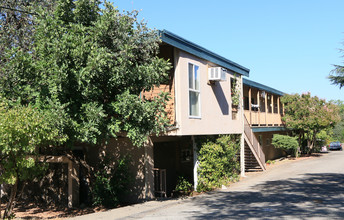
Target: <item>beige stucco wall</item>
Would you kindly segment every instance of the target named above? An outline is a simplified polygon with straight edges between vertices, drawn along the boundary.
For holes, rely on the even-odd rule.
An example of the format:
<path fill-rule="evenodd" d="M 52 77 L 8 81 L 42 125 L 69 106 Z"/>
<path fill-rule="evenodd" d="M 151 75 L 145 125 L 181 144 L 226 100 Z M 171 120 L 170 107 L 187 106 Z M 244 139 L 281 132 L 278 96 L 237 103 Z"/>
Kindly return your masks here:
<path fill-rule="evenodd" d="M 179 128 L 172 133 L 169 133 L 173 135 L 203 135 L 220 134 L 241 133 L 243 132 L 242 109 L 240 106 L 236 120 L 232 120 L 232 109 L 230 83 L 230 77 L 234 77 L 233 73 L 227 73 L 227 80 L 210 84 L 208 82 L 208 67 L 214 67 L 218 66 L 175 48 L 175 91 L 176 113 L 176 126 Z M 191 63 L 200 67 L 200 82 L 201 116 L 200 118 L 189 118 L 189 105 L 188 72 L 188 63 Z M 240 75 L 238 75 L 241 87 L 242 89 L 242 79 Z"/>

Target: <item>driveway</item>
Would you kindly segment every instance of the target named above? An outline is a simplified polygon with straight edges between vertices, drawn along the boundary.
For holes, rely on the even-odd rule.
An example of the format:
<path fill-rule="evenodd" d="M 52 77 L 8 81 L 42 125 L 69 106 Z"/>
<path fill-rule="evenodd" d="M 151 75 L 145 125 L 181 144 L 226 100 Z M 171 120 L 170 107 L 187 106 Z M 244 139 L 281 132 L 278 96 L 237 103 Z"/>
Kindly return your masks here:
<path fill-rule="evenodd" d="M 251 173 L 241 181 L 232 185 L 227 189 L 219 190 L 199 196 L 182 200 L 156 201 L 116 209 L 106 212 L 93 214 L 76 218 L 81 220 L 92 219 L 340 219 L 344 218 L 344 151 L 334 151 L 322 156 L 304 159 L 300 159 L 296 161 L 283 161 L 273 166 L 263 173 Z"/>

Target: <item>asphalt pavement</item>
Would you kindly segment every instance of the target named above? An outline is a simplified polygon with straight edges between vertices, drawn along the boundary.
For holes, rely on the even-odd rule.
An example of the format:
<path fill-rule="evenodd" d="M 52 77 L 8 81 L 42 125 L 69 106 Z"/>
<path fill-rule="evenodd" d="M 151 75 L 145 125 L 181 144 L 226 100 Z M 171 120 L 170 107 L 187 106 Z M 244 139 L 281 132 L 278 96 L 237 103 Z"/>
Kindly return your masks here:
<path fill-rule="evenodd" d="M 305 158 L 299 159 L 295 161 L 285 160 L 268 167 L 268 171 L 256 173 L 250 173 L 239 182 L 233 184 L 228 188 L 215 191 L 186 199 L 175 199 L 159 201 L 152 201 L 102 212 L 76 217 L 71 219 L 78 220 L 111 219 L 344 219 L 344 151 L 334 151 L 317 157 Z"/>

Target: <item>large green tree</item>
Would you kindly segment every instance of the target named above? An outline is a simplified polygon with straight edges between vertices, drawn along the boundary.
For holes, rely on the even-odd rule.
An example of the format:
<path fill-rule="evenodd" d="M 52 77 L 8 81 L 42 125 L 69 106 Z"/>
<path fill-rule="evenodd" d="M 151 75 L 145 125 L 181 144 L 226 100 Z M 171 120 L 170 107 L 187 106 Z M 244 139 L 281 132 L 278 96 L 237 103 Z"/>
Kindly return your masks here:
<path fill-rule="evenodd" d="M 33 21 L 32 47 L 27 50 L 20 46 L 10 47 L 4 44 L 4 56 L 6 61 L 0 68 L 0 93 L 9 101 L 19 101 L 23 104 L 34 103 L 42 109 L 52 109 L 59 116 L 60 126 L 64 133 L 68 135 L 68 143 L 72 144 L 76 142 L 100 143 L 110 137 L 115 137 L 120 132 L 124 133 L 132 140 L 135 145 L 141 145 L 150 134 L 162 132 L 168 123 L 164 109 L 165 102 L 168 98 L 167 94 L 163 94 L 152 100 L 146 100 L 139 94 L 143 91 L 151 89 L 153 85 L 157 85 L 167 77 L 167 72 L 170 67 L 166 61 L 157 57 L 158 51 L 159 37 L 156 31 L 147 28 L 146 24 L 137 20 L 137 13 L 120 13 L 112 4 L 95 0 L 60 0 L 55 2 L 53 10 L 49 11 L 42 7 L 34 10 Z"/>
<path fill-rule="evenodd" d="M 344 66 L 342 65 L 334 65 L 334 68 L 329 76 L 330 81 L 334 84 L 339 85 L 339 86 L 341 89 L 344 85 Z M 343 49 L 339 49 L 339 52 L 342 53 L 344 52 L 344 50 Z"/>
<path fill-rule="evenodd" d="M 339 120 L 338 110 L 337 106 L 330 102 L 326 102 L 324 99 L 320 99 L 316 96 L 312 97 L 310 93 L 305 93 L 301 95 L 297 94 L 283 96 L 281 100 L 285 105 L 285 114 L 282 119 L 286 124 L 287 127 L 293 129 L 299 136 L 299 141 L 301 146 L 302 139 L 307 140 L 307 151 L 309 154 L 312 150 L 316 142 L 316 137 L 319 132 L 324 129 L 329 127 L 333 127 Z"/>
<path fill-rule="evenodd" d="M 340 119 L 340 120 L 335 126 L 332 131 L 333 133 L 333 140 L 338 141 L 344 142 L 344 105 L 343 101 L 339 100 L 337 100 L 332 102 L 337 105 L 339 109 Z"/>
<path fill-rule="evenodd" d="M 46 142 L 27 142 L 36 130 L 20 130 L 25 124 L 38 126 L 54 128 L 53 133 L 57 131 L 67 145 L 72 146 L 77 142 L 100 144 L 111 137 L 115 137 L 119 134 L 128 136 L 135 145 L 139 146 L 152 134 L 163 132 L 169 123 L 165 111 L 165 103 L 168 99 L 168 94 L 163 94 L 151 100 L 145 100 L 141 93 L 166 80 L 170 66 L 166 60 L 158 58 L 159 38 L 157 31 L 149 29 L 145 23 L 137 21 L 137 12 L 120 13 L 111 3 L 94 0 L 74 0 L 38 1 L 22 0 L 14 1 L 6 0 L 1 4 L 0 31 L 0 95 L 4 100 L 7 110 L 0 114 L 0 120 L 10 117 L 15 120 L 17 116 L 17 123 L 8 124 L 8 128 L 0 131 L 0 136 L 4 137 L 12 131 L 15 137 L 17 128 L 24 141 L 3 143 L 1 154 L 1 163 L 2 181 L 16 186 L 18 180 L 22 180 L 20 173 L 25 170 L 31 170 L 35 167 L 32 160 L 22 160 L 28 155 L 33 153 L 34 148 L 47 146 Z M 10 161 L 6 155 L 11 149 L 21 153 L 19 157 L 20 166 Z M 26 111 L 32 111 L 32 116 L 26 118 Z M 52 137 L 49 132 L 45 132 L 48 140 Z M 27 106 L 35 106 L 35 111 L 31 107 L 27 110 Z M 13 171 L 12 165 L 19 169 Z M 39 138 L 45 135 L 38 133 Z M 26 172 L 32 174 L 36 172 Z"/>
<path fill-rule="evenodd" d="M 4 56 L 6 51 L 10 48 L 19 48 L 24 51 L 30 51 L 32 47 L 33 42 L 34 26 L 34 17 L 37 7 L 43 6 L 46 10 L 50 10 L 52 6 L 52 0 L 2 0 L 0 4 L 0 65 L 7 61 Z"/>

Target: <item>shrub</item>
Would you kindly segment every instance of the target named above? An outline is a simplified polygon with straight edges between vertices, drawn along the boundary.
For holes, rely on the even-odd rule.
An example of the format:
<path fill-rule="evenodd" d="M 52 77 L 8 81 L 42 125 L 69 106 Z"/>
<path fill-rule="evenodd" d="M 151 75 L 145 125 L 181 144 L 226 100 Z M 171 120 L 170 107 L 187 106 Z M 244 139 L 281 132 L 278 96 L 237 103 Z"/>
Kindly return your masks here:
<path fill-rule="evenodd" d="M 177 182 L 177 184 L 175 190 L 177 192 L 182 193 L 186 195 L 190 195 L 192 191 L 192 184 L 182 176 L 179 176 Z"/>
<path fill-rule="evenodd" d="M 296 137 L 291 137 L 286 135 L 282 135 L 274 134 L 272 140 L 272 145 L 283 150 L 288 154 L 290 154 L 297 157 L 298 151 L 299 146 Z"/>
<path fill-rule="evenodd" d="M 239 158 L 240 140 L 239 136 L 231 135 L 225 135 L 221 136 L 214 141 L 207 141 L 202 144 L 199 150 L 199 157 L 198 180 L 197 191 L 201 192 L 211 190 L 215 188 L 221 187 L 221 185 L 226 185 L 230 182 L 237 179 L 240 168 Z"/>
<path fill-rule="evenodd" d="M 52 144 L 62 143 L 66 140 L 66 136 L 60 134 L 55 122 L 56 118 L 52 116 L 49 112 L 37 109 L 36 106 L 29 105 L 25 106 L 18 103 L 12 103 L 12 107 L 0 97 L 0 168 L 1 172 L 0 179 L 0 184 L 7 184 L 11 185 L 11 192 L 9 198 L 3 217 L 5 219 L 9 218 L 14 215 L 13 210 L 17 198 L 18 186 L 21 182 L 30 181 L 35 177 L 41 175 L 46 169 L 46 165 L 38 164 L 37 162 L 39 149 L 40 150 Z M 0 219 L 1 217 L 1 206 L 0 208 Z"/>
<path fill-rule="evenodd" d="M 101 163 L 98 170 L 95 174 L 95 180 L 93 188 L 93 200 L 95 205 L 102 205 L 110 208 L 115 207 L 122 203 L 122 199 L 124 195 L 128 193 L 128 187 L 132 181 L 129 169 L 130 160 L 128 156 L 116 160 L 116 164 L 110 157 L 105 157 Z"/>
<path fill-rule="evenodd" d="M 265 162 L 267 163 L 265 164 L 274 164 L 275 162 L 276 161 L 269 160 Z"/>

